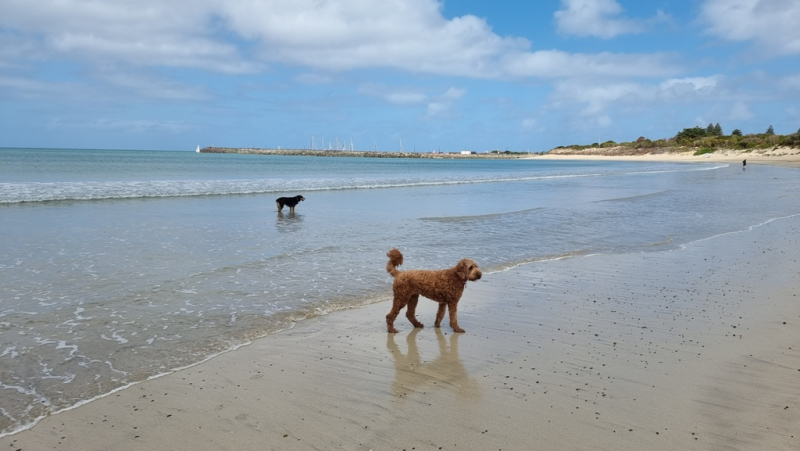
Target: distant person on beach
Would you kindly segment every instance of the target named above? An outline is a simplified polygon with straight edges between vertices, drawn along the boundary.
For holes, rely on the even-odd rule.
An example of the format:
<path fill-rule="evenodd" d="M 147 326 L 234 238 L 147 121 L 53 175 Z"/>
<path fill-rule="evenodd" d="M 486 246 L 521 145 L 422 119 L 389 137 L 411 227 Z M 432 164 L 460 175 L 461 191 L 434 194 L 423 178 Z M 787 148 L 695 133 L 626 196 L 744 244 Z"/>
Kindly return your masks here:
<path fill-rule="evenodd" d="M 743 169 L 746 169 L 746 160 L 747 159 L 743 160 Z"/>

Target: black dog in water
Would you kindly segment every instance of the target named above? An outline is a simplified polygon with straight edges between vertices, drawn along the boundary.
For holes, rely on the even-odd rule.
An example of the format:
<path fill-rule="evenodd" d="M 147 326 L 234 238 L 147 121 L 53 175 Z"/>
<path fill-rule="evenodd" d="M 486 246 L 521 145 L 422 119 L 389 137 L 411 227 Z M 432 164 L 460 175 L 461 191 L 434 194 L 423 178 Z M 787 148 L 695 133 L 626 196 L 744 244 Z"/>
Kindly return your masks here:
<path fill-rule="evenodd" d="M 302 195 L 298 195 L 293 197 L 281 197 L 276 200 L 278 212 L 281 212 L 284 206 L 288 206 L 290 210 L 290 213 L 294 213 L 295 206 L 301 201 L 304 201 L 305 199 Z"/>

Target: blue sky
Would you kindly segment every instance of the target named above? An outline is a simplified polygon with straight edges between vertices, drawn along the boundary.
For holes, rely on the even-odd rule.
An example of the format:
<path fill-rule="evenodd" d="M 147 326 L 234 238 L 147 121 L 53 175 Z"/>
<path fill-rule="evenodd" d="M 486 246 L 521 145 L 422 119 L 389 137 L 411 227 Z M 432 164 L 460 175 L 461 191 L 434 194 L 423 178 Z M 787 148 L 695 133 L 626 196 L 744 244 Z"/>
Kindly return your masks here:
<path fill-rule="evenodd" d="M 798 131 L 800 123 L 800 0 L 694 0 L 672 1 L 574 0 L 531 1 L 425 0 L 77 0 L 0 0 L 0 147 L 61 147 L 186 150 L 201 146 L 309 148 L 341 142 L 359 149 L 398 150 L 401 139 L 405 150 L 428 151 L 490 150 L 545 151 L 560 145 L 670 137 L 686 127 L 719 123 L 726 134 L 737 128 L 746 133 L 762 133 L 771 125 L 781 135 Z"/>

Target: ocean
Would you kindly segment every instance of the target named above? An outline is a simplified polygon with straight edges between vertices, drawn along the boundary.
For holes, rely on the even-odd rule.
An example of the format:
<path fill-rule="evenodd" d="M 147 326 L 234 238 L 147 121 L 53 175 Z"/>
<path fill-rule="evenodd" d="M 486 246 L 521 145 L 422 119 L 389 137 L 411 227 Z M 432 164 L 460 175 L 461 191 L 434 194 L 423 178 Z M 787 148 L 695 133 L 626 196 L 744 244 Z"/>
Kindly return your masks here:
<path fill-rule="evenodd" d="M 187 367 L 313 316 L 390 299 L 392 278 L 385 272 L 386 252 L 395 246 L 405 254 L 405 268 L 444 268 L 466 256 L 477 261 L 488 279 L 493 273 L 526 263 L 594 254 L 669 251 L 698 240 L 747 229 L 780 218 L 800 214 L 800 187 L 797 170 L 767 166 L 694 163 L 528 160 L 347 158 L 219 154 L 199 154 L 194 152 L 2 148 L 0 156 L 0 436 L 24 429 L 44 416 L 80 404 L 147 379 Z M 294 215 L 276 212 L 275 197 L 305 195 Z M 384 317 L 375 318 L 375 334 L 385 333 Z"/>

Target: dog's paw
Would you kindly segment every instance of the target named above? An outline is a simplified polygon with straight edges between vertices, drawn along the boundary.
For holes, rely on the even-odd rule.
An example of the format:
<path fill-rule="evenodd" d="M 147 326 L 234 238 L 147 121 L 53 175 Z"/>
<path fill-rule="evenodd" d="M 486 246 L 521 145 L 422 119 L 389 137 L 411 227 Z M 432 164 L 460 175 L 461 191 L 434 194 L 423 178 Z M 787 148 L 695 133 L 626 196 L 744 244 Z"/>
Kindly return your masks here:
<path fill-rule="evenodd" d="M 418 323 L 414 325 L 416 329 L 417 328 L 424 328 L 424 324 L 418 322 Z"/>
<path fill-rule="evenodd" d="M 460 328 L 453 328 L 454 332 L 459 333 L 465 333 L 465 330 Z"/>
<path fill-rule="evenodd" d="M 398 330 L 394 328 L 388 330 L 388 333 L 396 333 L 394 334 L 398 333 Z"/>

